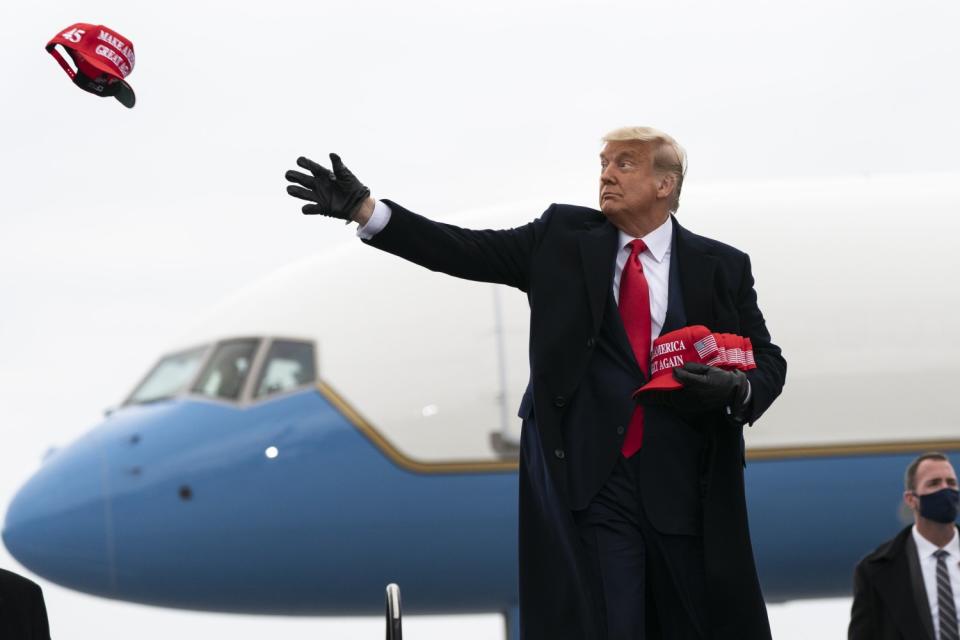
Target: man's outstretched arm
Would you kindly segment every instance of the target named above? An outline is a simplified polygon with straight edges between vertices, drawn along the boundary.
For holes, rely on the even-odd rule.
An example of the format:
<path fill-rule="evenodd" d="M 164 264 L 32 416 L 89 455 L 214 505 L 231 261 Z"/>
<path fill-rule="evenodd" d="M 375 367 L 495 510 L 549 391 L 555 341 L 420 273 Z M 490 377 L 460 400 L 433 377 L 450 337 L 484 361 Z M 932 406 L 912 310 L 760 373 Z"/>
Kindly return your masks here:
<path fill-rule="evenodd" d="M 302 156 L 296 164 L 310 171 L 311 175 L 296 171 L 288 171 L 285 178 L 294 184 L 287 187 L 289 195 L 311 202 L 301 208 L 304 214 L 319 214 L 361 224 L 360 237 L 370 245 L 399 256 L 430 269 L 466 279 L 504 284 L 526 291 L 529 285 L 529 266 L 531 258 L 542 236 L 550 211 L 539 219 L 520 227 L 504 230 L 472 230 L 429 220 L 389 201 L 378 202 L 370 197 L 370 192 L 343 164 L 338 156 L 331 154 L 332 172 Z"/>

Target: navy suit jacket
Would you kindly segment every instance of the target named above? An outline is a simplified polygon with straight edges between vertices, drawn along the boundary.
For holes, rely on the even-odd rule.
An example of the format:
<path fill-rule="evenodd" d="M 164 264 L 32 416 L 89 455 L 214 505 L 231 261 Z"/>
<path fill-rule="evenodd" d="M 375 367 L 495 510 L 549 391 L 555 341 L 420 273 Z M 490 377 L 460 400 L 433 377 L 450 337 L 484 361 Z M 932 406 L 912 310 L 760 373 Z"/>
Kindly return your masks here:
<path fill-rule="evenodd" d="M 582 588 L 572 559 L 573 545 L 561 512 L 583 508 L 605 481 L 616 461 L 633 406 L 630 394 L 644 379 L 629 347 L 618 314 L 609 314 L 618 231 L 597 209 L 554 204 L 534 222 L 509 230 L 472 230 L 434 222 L 387 201 L 393 213 L 389 224 L 367 243 L 431 269 L 466 279 L 504 284 L 526 291 L 530 306 L 530 381 L 520 412 L 527 428 L 535 423 L 535 439 L 525 436 L 521 456 L 520 530 L 521 620 L 537 617 L 537 628 L 525 623 L 524 638 L 590 638 L 589 604 L 573 602 Z M 685 418 L 664 407 L 650 406 L 645 415 L 644 445 L 639 454 L 643 505 L 653 526 L 666 535 L 703 535 L 710 610 L 706 616 L 717 638 L 766 638 L 770 634 L 753 562 L 744 502 L 742 429 L 727 422 L 720 412 Z M 753 389 L 747 422 L 755 422 L 781 391 L 787 364 L 771 340 L 756 301 L 749 257 L 733 247 L 690 233 L 675 221 L 666 331 L 688 324 L 702 324 L 717 332 L 729 332 L 751 338 L 758 368 L 747 373 Z M 597 369 L 597 351 L 607 342 L 619 344 L 623 362 Z M 564 624 L 551 625 L 547 618 L 562 608 L 585 611 Z"/>

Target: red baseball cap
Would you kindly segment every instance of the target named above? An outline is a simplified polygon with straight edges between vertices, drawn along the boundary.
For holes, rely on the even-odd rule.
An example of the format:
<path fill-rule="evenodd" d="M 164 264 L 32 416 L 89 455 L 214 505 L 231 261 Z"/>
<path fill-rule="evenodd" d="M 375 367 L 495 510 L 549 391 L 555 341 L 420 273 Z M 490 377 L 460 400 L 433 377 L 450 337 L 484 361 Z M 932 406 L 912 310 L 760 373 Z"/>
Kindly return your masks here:
<path fill-rule="evenodd" d="M 684 386 L 672 376 L 673 368 L 692 362 L 728 369 L 750 370 L 756 368 L 750 340 L 734 334 L 713 333 L 704 325 L 692 325 L 660 336 L 654 341 L 651 353 L 650 380 L 633 394 L 635 395 L 652 390 L 676 390 Z"/>
<path fill-rule="evenodd" d="M 77 23 L 60 32 L 47 43 L 46 49 L 55 58 L 78 87 L 101 97 L 112 96 L 125 106 L 131 109 L 135 103 L 135 94 L 125 79 L 134 69 L 135 56 L 132 42 L 106 26 Z M 69 65 L 56 46 L 63 47 L 76 65 L 76 71 Z"/>

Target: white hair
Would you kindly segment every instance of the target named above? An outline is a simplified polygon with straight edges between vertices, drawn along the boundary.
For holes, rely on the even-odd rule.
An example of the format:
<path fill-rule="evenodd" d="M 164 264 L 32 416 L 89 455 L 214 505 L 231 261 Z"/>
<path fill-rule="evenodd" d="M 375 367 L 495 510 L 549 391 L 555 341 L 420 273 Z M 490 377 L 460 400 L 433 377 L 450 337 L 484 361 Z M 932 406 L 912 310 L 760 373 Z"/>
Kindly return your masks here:
<path fill-rule="evenodd" d="M 679 199 L 683 181 L 687 168 L 687 158 L 685 150 L 670 135 L 651 127 L 636 126 L 638 127 L 622 127 L 609 132 L 601 139 L 605 142 L 634 141 L 656 144 L 653 159 L 655 171 L 673 174 L 676 178 L 670 206 L 671 212 L 675 212 L 679 207 Z"/>

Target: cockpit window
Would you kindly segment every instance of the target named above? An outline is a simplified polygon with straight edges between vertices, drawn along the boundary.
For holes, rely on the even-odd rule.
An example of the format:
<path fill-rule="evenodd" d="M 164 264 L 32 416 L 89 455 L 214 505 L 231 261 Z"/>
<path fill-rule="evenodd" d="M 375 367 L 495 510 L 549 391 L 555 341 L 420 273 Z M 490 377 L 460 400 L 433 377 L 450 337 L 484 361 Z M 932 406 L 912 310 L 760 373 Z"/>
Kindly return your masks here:
<path fill-rule="evenodd" d="M 131 395 L 127 404 L 147 403 L 172 397 L 182 390 L 194 377 L 207 347 L 202 347 L 191 350 L 167 356 L 163 358 L 157 363 L 144 380 Z"/>
<path fill-rule="evenodd" d="M 238 400 L 242 392 L 244 382 L 248 376 L 259 341 L 254 339 L 224 341 L 218 344 L 205 369 L 193 387 L 192 392 L 211 397 L 228 400 Z"/>
<path fill-rule="evenodd" d="M 315 381 L 314 349 L 311 343 L 283 340 L 276 340 L 271 345 L 256 388 L 255 397 L 259 398 L 300 387 Z"/>

